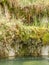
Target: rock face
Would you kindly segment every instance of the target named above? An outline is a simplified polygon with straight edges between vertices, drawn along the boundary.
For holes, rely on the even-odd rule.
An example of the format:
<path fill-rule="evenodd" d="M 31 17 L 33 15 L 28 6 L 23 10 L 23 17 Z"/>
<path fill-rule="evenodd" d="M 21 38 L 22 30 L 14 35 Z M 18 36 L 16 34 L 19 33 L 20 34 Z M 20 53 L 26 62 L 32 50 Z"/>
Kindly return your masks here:
<path fill-rule="evenodd" d="M 11 49 L 8 54 L 9 57 L 11 57 L 15 56 L 15 53 L 13 49 Z"/>
<path fill-rule="evenodd" d="M 48 56 L 49 54 L 49 46 L 43 46 L 41 51 L 41 55 L 42 55 L 45 56 L 43 55 Z"/>

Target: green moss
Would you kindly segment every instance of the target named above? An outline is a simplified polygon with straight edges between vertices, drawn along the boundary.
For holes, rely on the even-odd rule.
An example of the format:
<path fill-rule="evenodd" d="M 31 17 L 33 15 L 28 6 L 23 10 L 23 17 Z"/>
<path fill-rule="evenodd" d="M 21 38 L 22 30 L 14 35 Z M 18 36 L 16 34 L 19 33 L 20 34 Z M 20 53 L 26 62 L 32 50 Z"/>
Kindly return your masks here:
<path fill-rule="evenodd" d="M 49 33 L 48 32 L 44 34 L 42 38 L 43 40 L 44 45 L 45 44 L 49 44 Z"/>

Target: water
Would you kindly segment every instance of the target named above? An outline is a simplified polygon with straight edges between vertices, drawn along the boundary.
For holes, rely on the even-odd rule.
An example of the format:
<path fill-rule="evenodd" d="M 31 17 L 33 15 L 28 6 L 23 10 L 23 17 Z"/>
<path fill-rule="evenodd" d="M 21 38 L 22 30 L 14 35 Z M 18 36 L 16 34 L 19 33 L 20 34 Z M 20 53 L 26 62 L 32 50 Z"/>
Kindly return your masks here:
<path fill-rule="evenodd" d="M 40 58 L 33 58 L 29 57 L 31 58 L 20 58 L 10 59 L 12 58 L 8 59 L 0 59 L 0 65 L 49 65 L 49 57 L 48 59 Z"/>

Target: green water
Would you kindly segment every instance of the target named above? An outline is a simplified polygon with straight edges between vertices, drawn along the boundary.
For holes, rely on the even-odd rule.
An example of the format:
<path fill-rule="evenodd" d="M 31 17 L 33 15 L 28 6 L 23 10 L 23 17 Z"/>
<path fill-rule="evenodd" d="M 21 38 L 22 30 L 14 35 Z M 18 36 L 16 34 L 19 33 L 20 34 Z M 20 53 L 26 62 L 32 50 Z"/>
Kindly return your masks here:
<path fill-rule="evenodd" d="M 37 58 L 16 58 L 14 59 L 0 59 L 0 65 L 49 65 L 49 59 L 45 59 Z"/>

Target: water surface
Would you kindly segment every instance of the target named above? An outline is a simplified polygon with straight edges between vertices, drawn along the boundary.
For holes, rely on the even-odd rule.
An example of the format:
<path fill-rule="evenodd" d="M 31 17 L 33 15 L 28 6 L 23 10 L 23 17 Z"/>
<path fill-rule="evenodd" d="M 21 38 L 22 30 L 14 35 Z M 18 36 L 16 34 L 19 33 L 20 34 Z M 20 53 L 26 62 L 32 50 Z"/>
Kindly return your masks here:
<path fill-rule="evenodd" d="M 0 59 L 0 65 L 49 65 L 49 58 L 46 59 L 42 58 L 35 58 L 29 57 L 31 58 L 20 58 L 10 59 L 12 58 L 8 59 Z"/>

